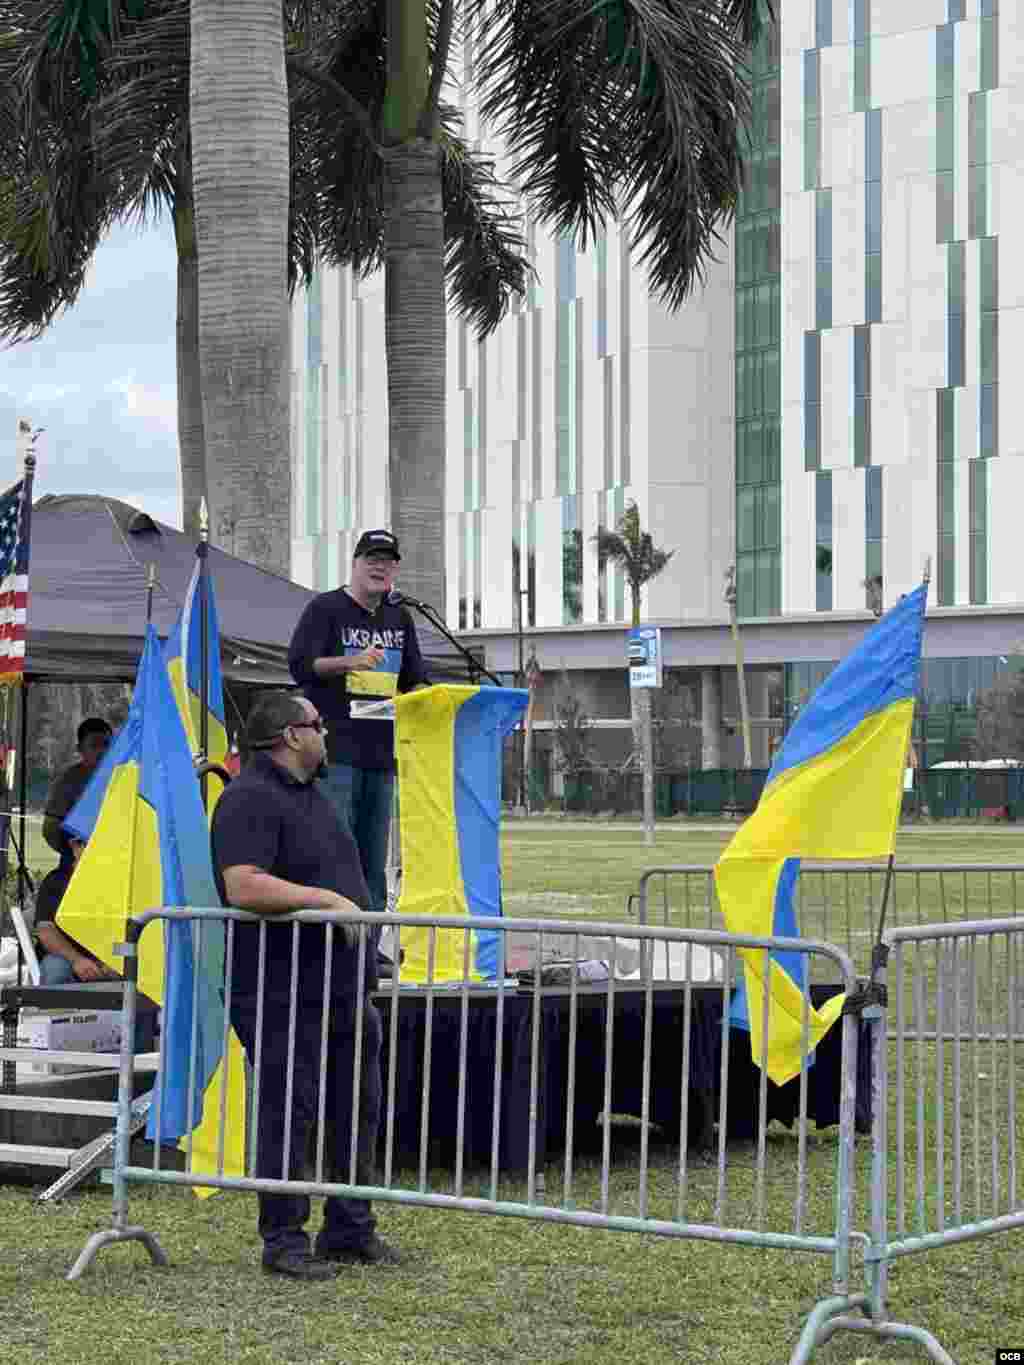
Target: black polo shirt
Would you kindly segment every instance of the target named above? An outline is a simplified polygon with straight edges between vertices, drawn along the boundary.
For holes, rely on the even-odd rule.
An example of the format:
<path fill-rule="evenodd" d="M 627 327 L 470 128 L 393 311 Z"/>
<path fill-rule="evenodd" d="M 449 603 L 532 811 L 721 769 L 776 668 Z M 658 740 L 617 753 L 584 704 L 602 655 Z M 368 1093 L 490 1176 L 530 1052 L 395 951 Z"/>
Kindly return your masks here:
<path fill-rule="evenodd" d="M 266 754 L 257 754 L 223 793 L 216 806 L 211 829 L 212 856 L 218 892 L 227 906 L 223 869 L 239 865 L 255 866 L 292 883 L 336 891 L 363 909 L 369 908 L 369 897 L 355 844 L 316 781 L 301 783 Z M 277 913 L 267 914 L 265 990 L 267 1000 L 288 1000 L 291 987 L 293 925 L 278 923 Z M 327 927 L 303 924 L 299 929 L 299 1003 L 322 1000 Z M 259 926 L 235 924 L 231 975 L 233 996 L 255 996 L 258 988 Z M 342 935 L 334 932 L 330 989 L 334 1000 L 355 997 L 359 950 L 346 946 Z M 376 952 L 367 944 L 367 990 L 376 986 Z"/>

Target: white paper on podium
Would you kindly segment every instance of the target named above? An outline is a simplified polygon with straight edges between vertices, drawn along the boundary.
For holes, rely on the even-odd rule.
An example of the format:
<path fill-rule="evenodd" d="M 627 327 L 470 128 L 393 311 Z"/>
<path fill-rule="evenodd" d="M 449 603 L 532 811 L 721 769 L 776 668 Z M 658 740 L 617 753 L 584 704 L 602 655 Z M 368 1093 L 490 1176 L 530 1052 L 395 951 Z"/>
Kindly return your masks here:
<path fill-rule="evenodd" d="M 395 714 L 394 702 L 392 698 L 374 699 L 361 699 L 353 698 L 350 702 L 350 715 L 352 719 L 365 719 L 394 720 Z"/>

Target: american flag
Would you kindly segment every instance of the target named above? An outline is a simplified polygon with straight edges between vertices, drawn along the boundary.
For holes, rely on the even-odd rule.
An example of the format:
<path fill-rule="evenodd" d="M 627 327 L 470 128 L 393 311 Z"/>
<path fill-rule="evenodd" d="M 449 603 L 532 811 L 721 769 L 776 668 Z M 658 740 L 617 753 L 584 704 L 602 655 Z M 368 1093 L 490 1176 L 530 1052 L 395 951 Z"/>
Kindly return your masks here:
<path fill-rule="evenodd" d="M 25 629 L 28 588 L 29 547 L 24 502 L 24 481 L 20 481 L 0 496 L 0 686 L 20 684 L 23 679 L 25 655 Z"/>

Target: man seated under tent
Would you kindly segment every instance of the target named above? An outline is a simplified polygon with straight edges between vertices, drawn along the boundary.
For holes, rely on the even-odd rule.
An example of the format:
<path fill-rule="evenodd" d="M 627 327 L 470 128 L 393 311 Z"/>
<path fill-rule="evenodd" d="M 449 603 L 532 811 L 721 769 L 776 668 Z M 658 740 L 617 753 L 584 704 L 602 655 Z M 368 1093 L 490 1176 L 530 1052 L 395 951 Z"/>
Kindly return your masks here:
<path fill-rule="evenodd" d="M 46 841 L 60 856 L 59 864 L 40 883 L 36 897 L 35 932 L 43 952 L 40 956 L 40 984 L 59 985 L 108 979 L 116 975 L 57 927 L 55 917 L 75 867 L 82 845 L 64 832 L 61 824 L 82 795 L 93 773 L 111 743 L 112 730 L 107 721 L 99 717 L 88 717 L 79 725 L 77 733 L 79 760 L 54 781 L 48 796 L 44 817 L 43 834 Z"/>

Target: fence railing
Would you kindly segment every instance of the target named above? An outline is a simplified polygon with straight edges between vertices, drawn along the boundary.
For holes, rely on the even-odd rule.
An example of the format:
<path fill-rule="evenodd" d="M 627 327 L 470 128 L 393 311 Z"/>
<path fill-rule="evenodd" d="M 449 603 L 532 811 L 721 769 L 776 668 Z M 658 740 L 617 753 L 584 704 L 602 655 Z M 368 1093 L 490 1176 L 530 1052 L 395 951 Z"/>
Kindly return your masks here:
<path fill-rule="evenodd" d="M 995 818 L 1024 820 L 1024 767 L 1008 769 L 931 769 L 915 771 L 913 787 L 903 795 L 903 816 L 936 820 Z M 658 819 L 684 815 L 697 817 L 744 816 L 757 806 L 769 769 L 692 769 L 677 771 L 658 771 L 655 776 L 655 803 Z M 549 806 L 568 814 L 631 814 L 642 810 L 642 776 L 638 771 L 599 767 L 562 776 L 561 795 L 555 795 L 552 769 L 534 764 L 526 787 L 532 807 Z M 518 772 L 513 761 L 507 765 L 504 798 L 512 804 L 518 804 Z"/>
<path fill-rule="evenodd" d="M 1024 1013 L 1022 1009 L 1024 924 L 1011 920 L 897 928 L 884 936 L 887 958 L 878 979 L 889 988 L 887 1009 L 880 1003 L 869 1009 L 874 1093 L 870 1188 L 871 1234 L 866 1256 L 869 1296 L 867 1315 L 810 1316 L 801 1345 L 810 1349 L 842 1328 L 920 1343 L 933 1360 L 953 1365 L 953 1359 L 926 1330 L 889 1318 L 888 1273 L 893 1260 L 1024 1227 L 1024 1208 L 1018 1174 L 1018 1045 L 1024 1042 Z"/>
<path fill-rule="evenodd" d="M 885 921 L 894 927 L 979 919 L 1011 918 L 1024 914 L 1024 864 L 895 864 Z M 867 965 L 870 944 L 875 940 L 887 869 L 883 863 L 803 863 L 796 891 L 797 916 L 801 931 L 817 939 L 840 945 L 853 961 Z M 713 866 L 681 865 L 647 870 L 631 903 L 639 923 L 671 925 L 683 928 L 725 929 L 715 889 Z"/>
<path fill-rule="evenodd" d="M 729 1005 L 738 949 L 785 950 L 821 960 L 833 992 L 853 989 L 853 968 L 843 951 L 808 940 L 742 938 L 712 931 L 631 926 L 625 943 L 622 924 L 587 924 L 587 936 L 600 935 L 612 944 L 606 980 L 594 981 L 545 963 L 553 956 L 575 962 L 583 935 L 577 922 L 304 913 L 275 919 L 275 933 L 293 933 L 293 964 L 298 964 L 298 935 L 321 925 L 328 940 L 357 925 L 361 967 L 374 931 L 386 919 L 398 943 L 413 930 L 430 933 L 428 961 L 437 962 L 440 935 L 455 935 L 469 968 L 474 933 L 497 931 L 505 945 L 503 960 L 530 958 L 532 970 L 484 984 L 400 986 L 397 980 L 371 998 L 358 986 L 349 1075 L 335 1079 L 349 1095 L 347 1128 L 324 1105 L 329 1050 L 335 1046 L 332 1007 L 317 1009 L 315 1038 L 302 1032 L 297 965 L 293 966 L 290 999 L 275 999 L 261 989 L 254 1007 L 263 1020 L 250 1044 L 252 1125 L 244 1174 L 226 1171 L 222 1109 L 215 1171 L 166 1170 L 159 1141 L 146 1165 L 129 1161 L 130 1051 L 123 1043 L 112 1228 L 91 1237 L 68 1275 L 76 1279 L 106 1243 L 139 1239 L 157 1262 L 166 1259 L 153 1230 L 129 1223 L 129 1185 L 138 1182 L 383 1201 L 826 1255 L 832 1260 L 828 1301 L 852 1312 L 864 1298 L 849 1292 L 855 1130 L 867 1124 L 867 1079 L 858 1073 L 858 1021 L 849 1015 L 818 1048 L 812 1085 L 808 1060 L 788 1087 L 772 1087 L 750 1057 L 749 1035 L 729 1028 Z M 240 934 L 258 935 L 258 961 L 268 961 L 267 920 L 235 912 L 162 909 L 137 917 L 130 925 L 122 1037 L 129 1040 L 136 1006 L 137 938 L 146 922 L 190 922 L 196 952 L 213 926 L 226 925 L 229 962 Z M 350 1118 L 375 1088 L 366 1043 L 382 1037 L 382 1078 L 374 1130 L 382 1178 L 372 1180 L 363 1160 L 364 1127 Z M 270 1028 L 287 1039 L 286 1086 L 277 1086 L 259 1049 Z M 769 1171 L 768 1125 L 780 1117 L 796 1128 L 784 1158 L 773 1141 Z M 807 1137 L 812 1124 L 839 1127 L 836 1145 L 810 1150 Z M 730 1139 L 753 1138 L 757 1155 L 731 1159 Z M 161 1079 L 175 1044 L 172 1033 L 162 1038 Z M 316 1076 L 313 1107 L 299 1074 Z M 265 1149 L 272 1114 L 282 1130 Z M 697 1149 L 714 1154 L 710 1164 L 692 1162 Z M 612 1165 L 624 1146 L 630 1156 L 625 1167 Z M 152 1108 L 160 1136 L 160 1090 Z"/>
<path fill-rule="evenodd" d="M 249 1043 L 251 1120 L 244 1173 L 226 1168 L 225 1110 L 220 1111 L 215 1170 L 166 1170 L 159 1141 L 148 1164 L 131 1162 L 131 1053 L 139 933 L 152 920 L 191 923 L 193 951 L 201 955 L 204 933 L 225 926 L 229 963 L 239 935 L 256 935 L 261 966 L 269 960 L 267 919 L 225 911 L 161 910 L 133 919 L 128 941 L 112 1228 L 91 1237 L 68 1274 L 76 1279 L 106 1243 L 140 1239 L 157 1262 L 166 1258 L 152 1229 L 129 1223 L 129 1185 L 139 1182 L 382 1201 L 829 1256 L 833 1281 L 808 1316 L 789 1365 L 803 1365 L 839 1329 L 913 1340 L 941 1365 L 954 1361 L 928 1330 L 890 1316 L 887 1269 L 894 1259 L 1024 1226 L 1019 1160 L 1018 1046 L 1024 1043 L 1024 918 L 996 917 L 890 928 L 876 973 L 881 990 L 862 990 L 844 949 L 809 939 L 748 938 L 686 923 L 622 923 L 307 913 L 275 918 L 274 954 L 290 942 L 292 967 L 288 999 L 258 993 L 254 1008 L 264 1023 Z M 767 1082 L 766 1041 L 753 1059 L 748 1034 L 730 1028 L 730 1002 L 743 948 L 801 953 L 815 982 L 802 1010 L 806 1044 L 810 1008 L 841 989 L 849 995 L 847 1010 L 786 1087 Z M 357 929 L 358 983 L 376 930 L 387 923 L 398 947 L 413 934 L 428 935 L 426 984 L 368 993 L 359 983 L 348 1023 L 347 1065 L 327 1085 L 336 1027 L 330 1006 L 315 1009 L 313 1027 L 299 1027 L 299 935 L 322 927 L 331 963 L 333 936 Z M 470 982 L 473 936 L 498 933 L 505 969 L 492 984 Z M 461 949 L 465 980 L 441 985 L 433 973 L 445 935 Z M 265 1076 L 259 1038 L 286 1038 L 281 1086 Z M 996 868 L 902 869 L 912 877 L 942 871 L 972 888 Z M 709 876 L 709 870 L 655 869 L 644 878 L 644 906 L 655 877 Z M 370 1135 L 382 1175 L 369 1171 L 362 1119 L 371 1092 Z M 338 1086 L 348 1094 L 346 1123 L 324 1103 Z M 835 1127 L 835 1145 L 807 1142 L 813 1124 Z M 171 1031 L 162 1038 L 160 1086 L 176 1044 Z M 863 1253 L 864 1292 L 851 1288 L 852 1260 Z M 606 944 L 605 960 L 577 966 L 597 940 Z M 269 1158 L 264 1146 L 271 1110 L 280 1129 Z M 373 1038 L 380 1042 L 381 1087 L 375 1087 Z M 857 1131 L 872 1133 L 871 1152 L 856 1152 Z M 983 898 L 994 909 L 1008 892 L 1004 885 Z M 855 1208 L 869 1218 L 867 1231 L 853 1225 Z M 768 993 L 760 1022 L 767 1041 Z M 330 999 L 328 965 L 320 999 Z M 946 909 L 974 903 L 965 895 Z"/>

